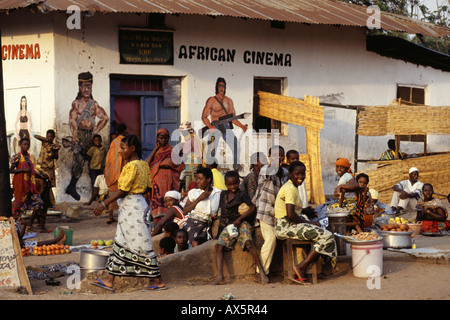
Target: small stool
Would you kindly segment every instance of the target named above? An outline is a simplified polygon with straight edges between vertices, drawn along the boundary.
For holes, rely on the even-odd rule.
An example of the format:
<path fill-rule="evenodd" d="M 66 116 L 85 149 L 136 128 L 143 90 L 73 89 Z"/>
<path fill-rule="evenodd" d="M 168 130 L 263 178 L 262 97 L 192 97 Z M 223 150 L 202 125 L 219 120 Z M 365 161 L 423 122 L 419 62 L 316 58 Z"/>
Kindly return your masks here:
<path fill-rule="evenodd" d="M 294 257 L 295 247 L 308 247 L 306 253 L 308 253 L 311 249 L 314 243 L 313 241 L 301 240 L 290 239 L 282 240 L 283 244 L 283 274 L 285 283 L 290 282 L 289 278 L 296 278 L 296 275 L 293 269 L 294 263 Z M 318 259 L 309 265 L 306 272 L 308 276 L 311 276 L 311 281 L 314 285 L 317 283 L 318 265 Z"/>

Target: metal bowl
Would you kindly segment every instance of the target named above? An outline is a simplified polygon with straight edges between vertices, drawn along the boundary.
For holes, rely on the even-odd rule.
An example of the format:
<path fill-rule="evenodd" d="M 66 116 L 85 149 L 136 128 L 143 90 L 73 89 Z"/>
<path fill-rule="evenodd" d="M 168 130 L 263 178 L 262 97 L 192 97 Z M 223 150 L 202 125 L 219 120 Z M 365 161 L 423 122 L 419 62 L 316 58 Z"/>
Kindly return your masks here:
<path fill-rule="evenodd" d="M 370 240 L 364 240 L 366 241 L 353 239 L 349 237 L 345 237 L 344 240 L 347 243 L 353 245 L 365 245 L 378 243 L 382 241 L 382 238 Z"/>
<path fill-rule="evenodd" d="M 412 242 L 411 235 L 415 232 L 413 231 L 384 231 L 378 230 L 377 233 L 383 237 L 383 249 L 392 248 L 398 249 L 403 248 L 411 248 L 412 244 Z"/>
<path fill-rule="evenodd" d="M 108 259 L 108 258 L 111 254 L 111 252 L 101 250 L 91 249 L 86 249 L 81 251 L 80 259 L 80 263 L 79 264 L 81 268 L 90 269 L 102 269 L 106 268 L 106 263 Z"/>
<path fill-rule="evenodd" d="M 343 212 L 328 212 L 326 213 L 327 217 L 332 218 L 347 217 L 349 213 L 350 212 L 347 211 Z"/>

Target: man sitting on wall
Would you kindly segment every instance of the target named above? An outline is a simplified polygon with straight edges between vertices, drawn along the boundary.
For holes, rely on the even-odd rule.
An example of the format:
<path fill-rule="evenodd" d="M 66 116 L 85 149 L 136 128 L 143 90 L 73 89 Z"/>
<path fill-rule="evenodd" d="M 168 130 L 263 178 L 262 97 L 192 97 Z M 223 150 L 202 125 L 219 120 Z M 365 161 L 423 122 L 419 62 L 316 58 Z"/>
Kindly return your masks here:
<path fill-rule="evenodd" d="M 418 180 L 419 176 L 419 172 L 417 168 L 413 167 L 409 169 L 409 179 L 400 182 L 393 186 L 394 193 L 391 202 L 390 206 L 392 207 L 393 212 L 397 215 L 401 214 L 403 210 L 407 209 L 408 205 L 414 209 L 416 205 L 418 200 L 422 197 L 422 191 L 423 183 Z"/>

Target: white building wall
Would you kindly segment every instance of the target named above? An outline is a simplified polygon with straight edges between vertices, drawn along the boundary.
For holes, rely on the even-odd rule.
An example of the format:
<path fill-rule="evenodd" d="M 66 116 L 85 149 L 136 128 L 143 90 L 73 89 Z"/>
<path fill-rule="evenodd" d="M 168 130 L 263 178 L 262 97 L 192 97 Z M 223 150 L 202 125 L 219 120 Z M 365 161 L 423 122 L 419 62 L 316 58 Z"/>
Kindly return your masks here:
<path fill-rule="evenodd" d="M 235 19 L 227 17 L 185 16 L 166 16 L 166 25 L 174 31 L 174 66 L 119 64 L 118 28 L 122 26 L 146 28 L 147 14 L 96 14 L 92 17 L 82 17 L 82 30 L 69 30 L 66 26 L 67 15 L 55 13 L 32 18 L 40 26 L 27 29 L 29 39 L 38 38 L 49 42 L 49 58 L 32 61 L 40 66 L 32 69 L 28 62 L 17 66 L 20 61 L 4 61 L 5 79 L 5 89 L 16 88 L 21 80 L 15 73 L 18 69 L 28 74 L 27 85 L 45 87 L 42 104 L 56 122 L 58 138 L 70 135 L 68 116 L 71 105 L 78 91 L 77 74 L 88 70 L 94 75 L 93 96 L 109 115 L 110 97 L 109 74 L 172 76 L 182 77 L 181 121 L 192 121 L 200 120 L 205 101 L 214 94 L 214 85 L 218 76 L 224 77 L 227 82 L 227 95 L 233 99 L 237 113 L 252 112 L 253 96 L 253 81 L 255 77 L 275 77 L 284 79 L 284 95 L 303 99 L 304 95 L 320 96 L 323 102 L 350 105 L 386 105 L 396 98 L 396 84 L 426 85 L 426 102 L 430 105 L 450 105 L 450 96 L 445 89 L 449 84 L 449 73 L 383 57 L 365 50 L 365 30 L 358 28 L 341 26 L 307 25 L 287 23 L 285 29 L 273 29 L 267 21 Z M 337 181 L 333 165 L 338 157 L 347 157 L 353 164 L 355 141 L 355 111 L 325 107 L 325 126 L 321 133 L 321 154 L 325 193 L 331 194 Z M 179 58 L 182 46 L 212 47 L 237 50 L 233 62 Z M 291 54 L 291 66 L 272 66 L 243 62 L 245 50 Z M 392 137 L 360 137 L 359 157 L 365 159 L 378 157 L 387 147 L 387 140 Z M 289 125 L 289 135 L 280 137 L 280 143 L 286 150 L 297 149 L 302 153 L 306 152 L 304 129 L 297 126 Z M 68 201 L 72 199 L 62 193 L 70 178 L 70 153 L 63 149 L 59 163 L 59 200 Z M 430 151 L 449 150 L 449 137 L 430 137 L 427 143 Z M 2 41 L 7 42 L 10 37 L 16 37 L 24 27 L 18 24 L 9 24 L 7 28 L 2 20 Z M 85 198 L 89 196 L 89 180 L 86 174 L 79 182 L 79 191 Z M 109 131 L 106 127 L 102 132 L 106 143 Z M 51 34 L 34 34 L 43 28 Z M 250 118 L 242 121 L 252 127 Z M 405 152 L 410 152 L 415 146 L 407 146 Z M 42 74 L 50 75 L 43 78 Z"/>

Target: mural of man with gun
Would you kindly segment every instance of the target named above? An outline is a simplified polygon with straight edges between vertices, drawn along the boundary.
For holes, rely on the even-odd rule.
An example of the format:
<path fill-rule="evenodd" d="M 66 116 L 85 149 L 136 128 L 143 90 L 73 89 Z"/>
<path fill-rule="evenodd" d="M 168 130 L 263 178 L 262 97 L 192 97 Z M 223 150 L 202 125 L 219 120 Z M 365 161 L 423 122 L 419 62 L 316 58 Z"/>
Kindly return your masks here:
<path fill-rule="evenodd" d="M 71 171 L 71 180 L 65 192 L 70 195 L 76 200 L 80 200 L 80 196 L 76 190 L 76 185 L 83 172 L 84 165 L 86 160 L 85 155 L 92 141 L 92 136 L 102 130 L 108 122 L 109 118 L 104 109 L 93 99 L 92 94 L 93 75 L 89 72 L 85 72 L 78 75 L 79 92 L 76 98 L 73 102 L 69 115 L 69 123 L 72 134 L 73 152 L 73 161 Z M 101 118 L 96 125 L 96 117 Z"/>
<path fill-rule="evenodd" d="M 206 126 L 203 131 L 210 130 L 210 134 L 214 134 L 214 130 L 218 129 L 222 134 L 222 136 L 233 151 L 233 166 L 234 170 L 239 170 L 239 156 L 240 148 L 236 137 L 231 129 L 233 128 L 233 124 L 241 128 L 245 133 L 249 125 L 243 125 L 239 120 L 247 117 L 250 114 L 246 113 L 237 116 L 232 99 L 226 96 L 226 82 L 224 78 L 220 77 L 216 80 L 215 96 L 209 97 L 203 110 L 202 115 L 202 121 Z M 215 149 L 214 146 L 210 156 L 215 157 Z M 213 138 L 210 142 L 214 142 Z M 210 116 L 211 119 L 207 118 Z"/>

